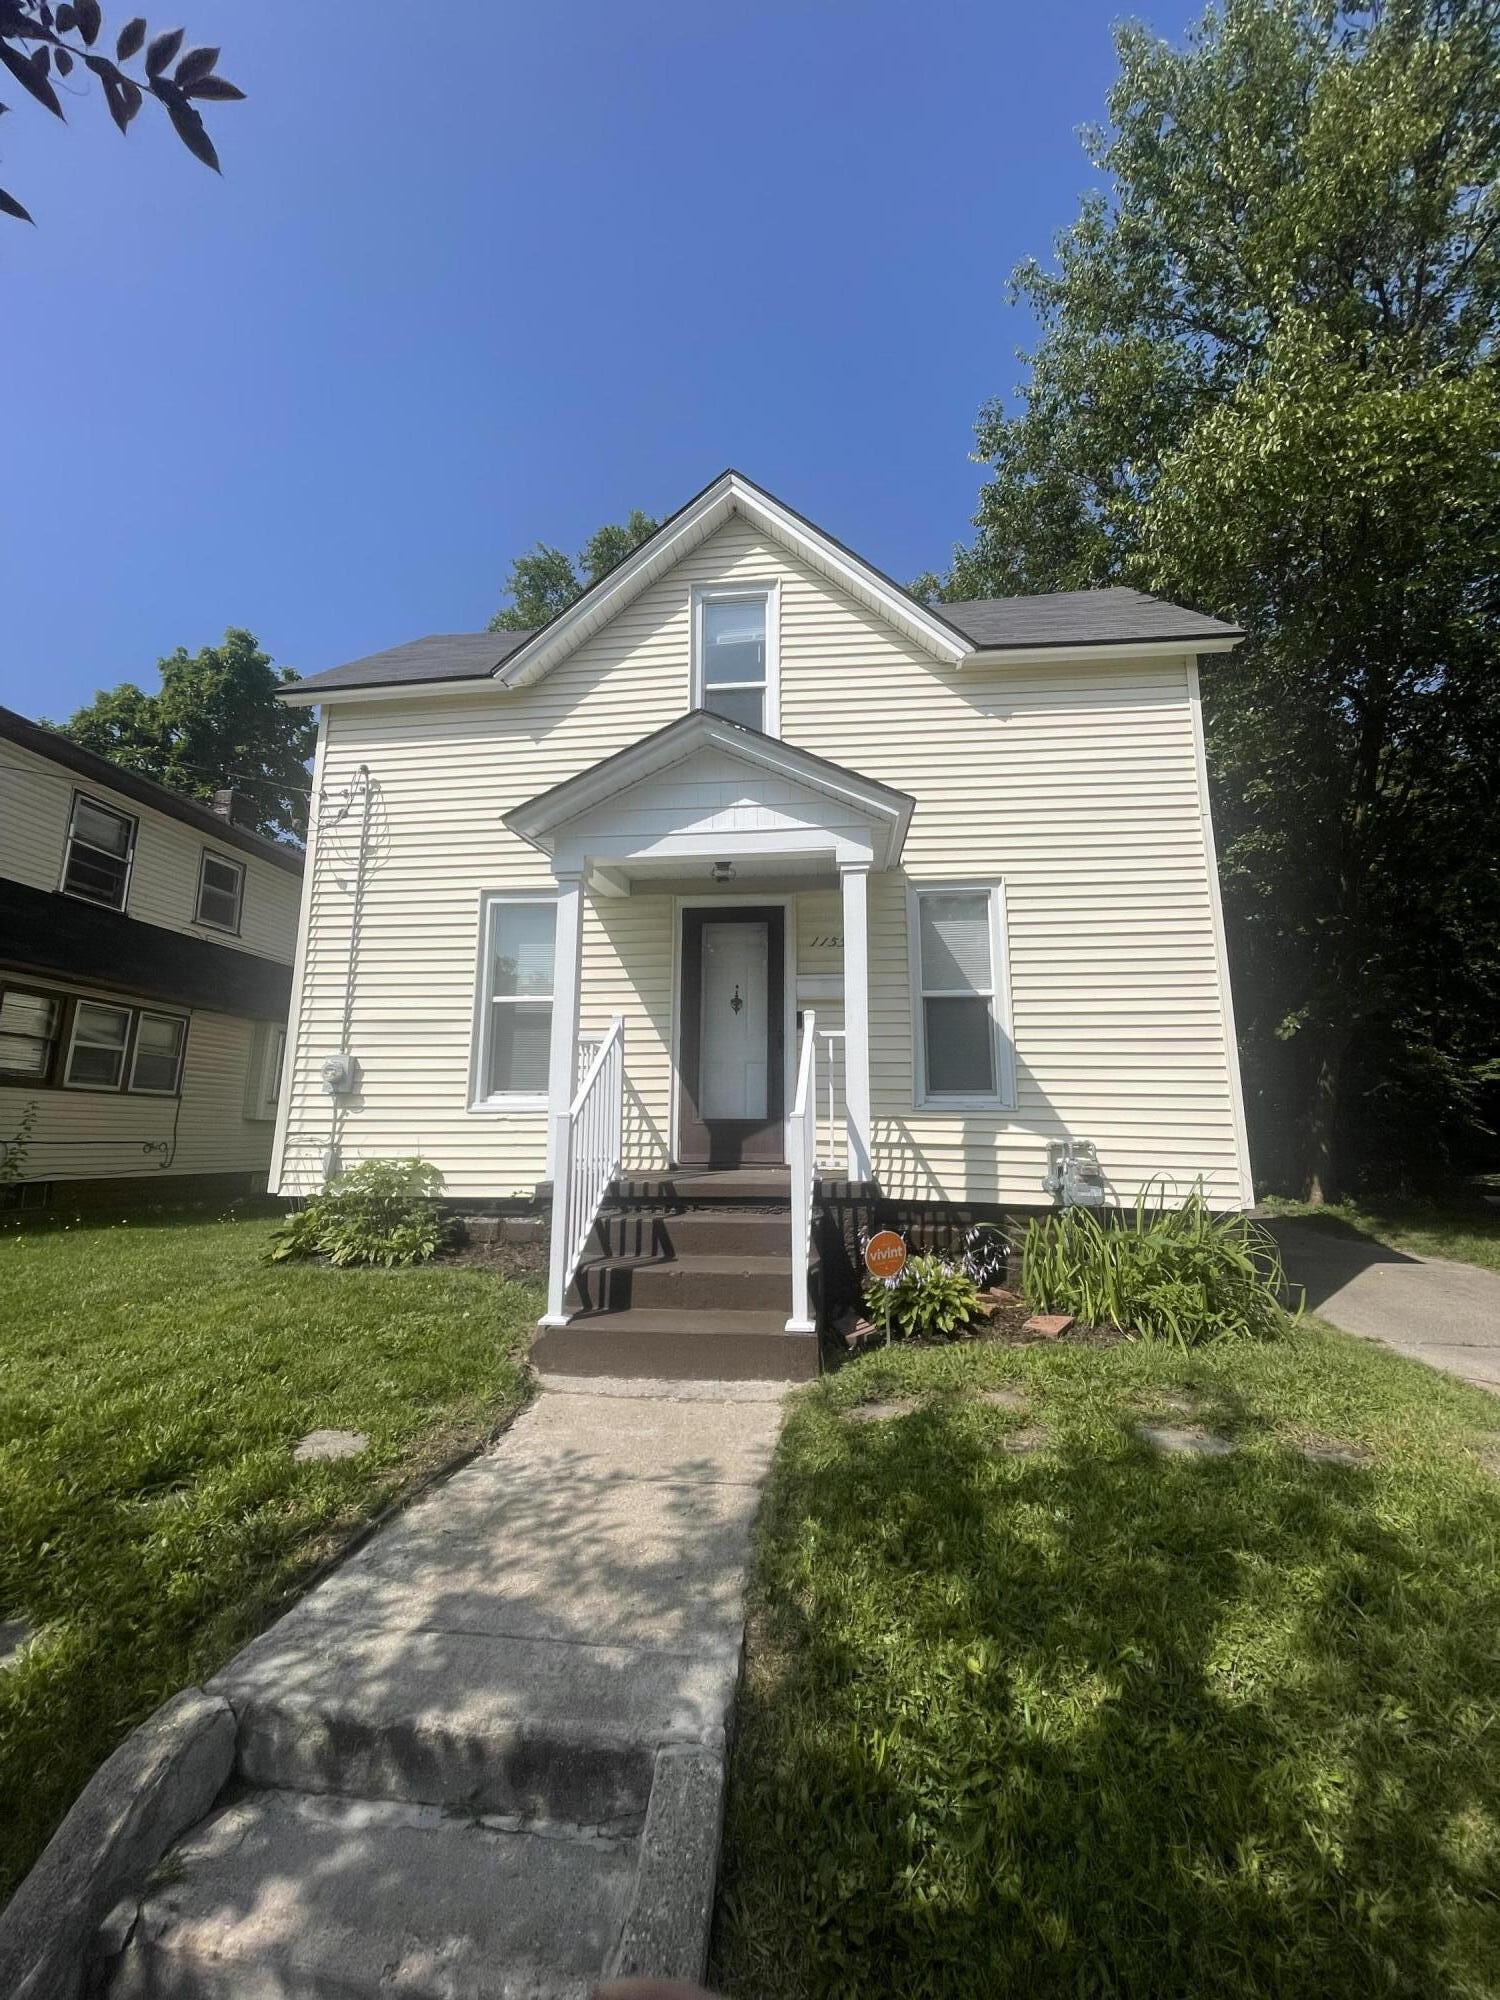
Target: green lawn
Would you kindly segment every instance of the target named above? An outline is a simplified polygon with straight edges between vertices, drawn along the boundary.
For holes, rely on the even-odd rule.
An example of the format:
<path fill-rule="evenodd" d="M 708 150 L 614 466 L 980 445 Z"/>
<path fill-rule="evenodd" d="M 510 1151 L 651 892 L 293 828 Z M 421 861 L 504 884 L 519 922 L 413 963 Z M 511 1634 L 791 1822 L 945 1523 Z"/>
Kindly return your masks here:
<path fill-rule="evenodd" d="M 1317 1206 L 1275 1199 L 1265 1203 L 1266 1213 L 1310 1219 L 1331 1228 L 1351 1228 L 1396 1249 L 1424 1256 L 1449 1258 L 1500 1272 L 1500 1211 L 1467 1193 L 1448 1202 L 1345 1202 Z"/>
<path fill-rule="evenodd" d="M 736 2000 L 806 1996 L 1268 1996 L 1491 1996 L 1500 1990 L 1500 1482 L 1500 1401 L 1310 1321 L 1274 1345 L 1204 1350 L 977 1348 L 872 1355 L 798 1396 L 781 1444 L 762 1519 L 716 1934 L 715 1977 Z M 1201 1404 L 1201 1420 L 1239 1443 L 1231 1458 L 1158 1457 L 1133 1430 L 1172 1398 Z M 847 1417 L 861 1399 L 920 1396 L 916 1412 L 867 1424 Z M 1297 1446 L 1310 1438 L 1364 1447 L 1358 1467 L 1310 1463 Z M 1024 1391 L 1025 1409 L 986 1406 L 973 1392 L 1002 1384 Z M 1044 1449 L 1011 1454 L 1002 1441 L 1019 1430 L 1045 1431 Z"/>
<path fill-rule="evenodd" d="M 451 1455 L 477 1444 L 525 1398 L 524 1350 L 539 1305 L 536 1291 L 475 1271 L 348 1272 L 265 1263 L 269 1219 L 100 1223 L 0 1236 L 0 1617 L 26 1616 L 40 1635 L 0 1683 L 0 1898 L 15 1884 L 93 1769 L 126 1732 L 172 1692 L 213 1672 L 362 1521 Z M 370 1449 L 344 1462 L 293 1464 L 291 1445 L 315 1427 L 366 1431 Z"/>

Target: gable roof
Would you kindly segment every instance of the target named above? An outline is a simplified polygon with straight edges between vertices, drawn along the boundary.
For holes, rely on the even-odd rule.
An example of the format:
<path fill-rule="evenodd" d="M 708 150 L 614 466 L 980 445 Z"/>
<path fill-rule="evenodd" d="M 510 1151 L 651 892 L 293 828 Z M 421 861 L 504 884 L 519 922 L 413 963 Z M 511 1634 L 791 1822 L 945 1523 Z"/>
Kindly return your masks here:
<path fill-rule="evenodd" d="M 731 467 L 676 511 L 640 546 L 547 623 L 534 631 L 441 635 L 417 640 L 309 677 L 284 690 L 279 698 L 291 705 L 309 705 L 339 691 L 418 688 L 444 682 L 493 682 L 504 688 L 520 688 L 538 680 L 735 514 L 745 517 L 942 661 L 956 666 L 978 655 L 1063 649 L 1182 644 L 1200 650 L 1227 650 L 1244 635 L 1234 626 L 1125 587 L 928 605 L 793 509 Z"/>
<path fill-rule="evenodd" d="M 912 796 L 843 765 L 700 708 L 684 715 L 503 814 L 503 825 L 547 853 L 557 830 L 629 788 L 691 758 L 706 748 L 717 748 L 750 767 L 792 778 L 809 789 L 853 806 L 885 832 L 883 867 L 896 865 L 916 802 Z"/>
<path fill-rule="evenodd" d="M 103 789 L 109 789 L 208 834 L 219 844 L 233 847 L 267 861 L 289 873 L 302 874 L 303 851 L 238 826 L 203 804 L 77 744 L 71 738 L 0 706 L 0 739 L 7 739 Z"/>

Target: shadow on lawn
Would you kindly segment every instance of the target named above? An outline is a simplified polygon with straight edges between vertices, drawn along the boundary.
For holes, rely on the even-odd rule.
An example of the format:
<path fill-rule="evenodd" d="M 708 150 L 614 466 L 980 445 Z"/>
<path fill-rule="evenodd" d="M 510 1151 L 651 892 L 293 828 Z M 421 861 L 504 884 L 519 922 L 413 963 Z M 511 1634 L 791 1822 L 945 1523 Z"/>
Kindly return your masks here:
<path fill-rule="evenodd" d="M 1500 1952 L 1496 1897 L 1500 1592 L 1485 1554 L 1500 1533 L 1500 1501 L 1478 1493 L 1462 1514 L 1419 1507 L 1404 1530 L 1371 1503 L 1377 1472 L 1310 1465 L 1294 1454 L 1158 1459 L 1128 1432 L 1016 1460 L 996 1450 L 1006 1419 L 947 1403 L 896 1423 L 847 1426 L 814 1473 L 784 1475 L 769 1499 L 759 1628 L 736 1755 L 716 1961 L 734 2000 L 771 1995 L 1214 1994 L 1306 1996 L 1483 1992 Z"/>

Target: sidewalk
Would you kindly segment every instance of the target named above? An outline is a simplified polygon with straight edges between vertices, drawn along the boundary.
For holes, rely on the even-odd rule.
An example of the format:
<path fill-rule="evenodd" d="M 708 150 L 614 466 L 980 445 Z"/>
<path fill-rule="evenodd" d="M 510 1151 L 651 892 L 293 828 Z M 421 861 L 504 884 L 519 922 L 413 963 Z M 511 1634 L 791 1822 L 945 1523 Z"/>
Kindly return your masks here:
<path fill-rule="evenodd" d="M 702 1953 L 713 1891 L 725 1741 L 739 1670 L 744 1576 L 759 1491 L 780 1424 L 780 1386 L 570 1382 L 549 1385 L 499 1444 L 398 1517 L 210 1684 L 236 1712 L 240 1789 L 183 1839 L 138 1910 L 113 1993 L 395 1992 L 443 1967 L 444 1993 L 585 1992 L 605 1968 Z"/>

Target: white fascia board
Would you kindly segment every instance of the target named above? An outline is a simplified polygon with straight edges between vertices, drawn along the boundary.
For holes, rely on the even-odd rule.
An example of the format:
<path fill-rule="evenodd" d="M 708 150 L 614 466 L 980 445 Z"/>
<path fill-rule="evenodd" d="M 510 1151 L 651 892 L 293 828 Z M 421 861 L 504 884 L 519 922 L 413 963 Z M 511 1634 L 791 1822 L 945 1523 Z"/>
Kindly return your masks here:
<path fill-rule="evenodd" d="M 295 687 L 277 693 L 276 700 L 289 707 L 309 707 L 395 701 L 505 692 L 504 686 L 488 675 L 416 682 L 306 689 Z"/>
<path fill-rule="evenodd" d="M 1069 666 L 1077 663 L 1116 662 L 1126 663 L 1147 660 L 1179 660 L 1201 654 L 1231 652 L 1244 642 L 1238 638 L 1213 638 L 1188 641 L 1115 642 L 1078 645 L 1067 643 L 996 648 L 974 648 L 961 661 L 962 666 L 1058 665 Z"/>
<path fill-rule="evenodd" d="M 731 472 L 722 476 L 664 530 L 623 561 L 605 583 L 585 595 L 496 669 L 495 678 L 504 685 L 518 687 L 533 683 L 624 608 L 639 592 L 663 575 L 686 553 L 737 513 L 785 545 L 947 664 L 959 664 L 972 648 L 955 629 L 739 475 Z"/>

